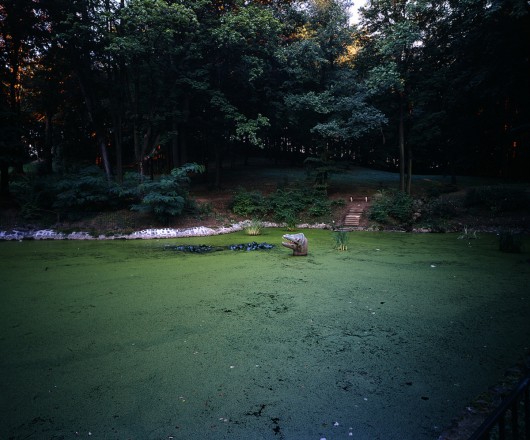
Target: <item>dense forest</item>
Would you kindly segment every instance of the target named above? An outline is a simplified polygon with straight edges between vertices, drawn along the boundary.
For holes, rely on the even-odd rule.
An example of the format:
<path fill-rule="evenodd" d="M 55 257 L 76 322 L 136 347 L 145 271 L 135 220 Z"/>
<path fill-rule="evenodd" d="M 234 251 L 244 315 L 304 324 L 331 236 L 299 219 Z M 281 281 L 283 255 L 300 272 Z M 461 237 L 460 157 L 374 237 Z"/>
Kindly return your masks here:
<path fill-rule="evenodd" d="M 410 191 L 410 176 L 416 172 L 492 175 L 513 179 L 527 177 L 530 166 L 530 2 L 523 0 L 370 0 L 360 11 L 360 23 L 351 23 L 348 2 L 341 0 L 2 0 L 0 7 L 0 150 L 1 192 L 5 195 L 29 162 L 37 165 L 39 175 L 61 175 L 78 172 L 83 166 L 97 164 L 109 182 L 122 183 L 130 170 L 148 177 L 165 175 L 187 163 L 197 163 L 201 169 L 213 169 L 215 184 L 219 184 L 221 163 L 236 159 L 243 160 L 256 155 L 300 165 L 306 158 L 323 161 L 341 161 L 400 172 L 400 189 Z"/>

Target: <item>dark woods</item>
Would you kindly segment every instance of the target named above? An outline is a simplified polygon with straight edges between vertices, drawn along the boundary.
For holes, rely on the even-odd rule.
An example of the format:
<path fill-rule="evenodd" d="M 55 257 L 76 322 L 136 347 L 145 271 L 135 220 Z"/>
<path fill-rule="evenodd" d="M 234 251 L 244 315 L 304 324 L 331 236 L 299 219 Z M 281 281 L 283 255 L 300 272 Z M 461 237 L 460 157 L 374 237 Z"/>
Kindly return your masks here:
<path fill-rule="evenodd" d="M 1 193 L 8 194 L 12 180 L 30 163 L 38 165 L 39 174 L 64 174 L 94 163 L 104 172 L 109 183 L 121 183 L 128 170 L 148 179 L 193 162 L 204 165 L 214 186 L 220 184 L 222 162 L 258 156 L 300 165 L 307 156 L 400 171 L 400 189 L 409 190 L 412 172 L 495 175 L 510 178 L 526 177 L 530 162 L 530 6 L 526 0 L 368 1 L 359 24 L 349 23 L 348 4 L 340 0 L 289 1 L 135 0 L 3 0 L 0 6 L 0 151 Z"/>

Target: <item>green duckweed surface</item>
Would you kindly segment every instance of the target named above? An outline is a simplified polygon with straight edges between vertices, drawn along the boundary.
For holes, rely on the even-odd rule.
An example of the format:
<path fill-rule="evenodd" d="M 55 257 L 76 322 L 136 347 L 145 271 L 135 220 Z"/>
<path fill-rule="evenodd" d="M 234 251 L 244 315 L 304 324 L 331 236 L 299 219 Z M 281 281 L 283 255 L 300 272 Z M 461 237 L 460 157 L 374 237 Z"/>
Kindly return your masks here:
<path fill-rule="evenodd" d="M 292 258 L 289 250 L 280 246 L 282 230 L 269 228 L 259 239 L 278 245 L 270 251 L 226 251 L 197 255 L 166 250 L 164 245 L 187 244 L 225 245 L 253 241 L 242 233 L 211 237 L 141 241 L 49 241 L 0 243 L 0 381 L 0 439 L 262 439 L 309 440 L 313 439 L 406 440 L 435 439 L 473 398 L 501 378 L 505 370 L 527 353 L 530 342 L 530 255 L 500 253 L 495 235 L 481 234 L 479 240 L 458 240 L 456 235 L 351 232 L 347 252 L 335 251 L 331 231 L 307 230 L 309 256 Z"/>

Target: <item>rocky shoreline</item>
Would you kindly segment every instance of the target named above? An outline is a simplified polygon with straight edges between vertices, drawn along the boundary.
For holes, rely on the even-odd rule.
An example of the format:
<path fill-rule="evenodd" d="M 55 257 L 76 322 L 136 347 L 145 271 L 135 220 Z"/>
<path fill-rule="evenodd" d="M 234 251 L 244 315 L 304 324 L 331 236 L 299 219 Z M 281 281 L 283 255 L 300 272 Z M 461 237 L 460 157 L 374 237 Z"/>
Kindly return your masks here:
<path fill-rule="evenodd" d="M 44 240 L 124 240 L 147 239 L 158 239 L 208 236 L 226 234 L 243 230 L 252 223 L 247 220 L 225 227 L 225 226 L 213 228 L 201 226 L 185 229 L 162 228 L 158 229 L 146 229 L 127 234 L 103 235 L 95 236 L 83 231 L 67 233 L 62 232 L 51 229 L 42 229 L 14 228 L 10 230 L 0 231 L 0 241 Z M 298 225 L 299 228 L 307 228 L 332 229 L 328 224 L 306 224 Z M 264 222 L 262 226 L 266 228 L 273 227 L 280 227 L 283 225 L 275 223 Z"/>
<path fill-rule="evenodd" d="M 45 240 L 118 240 L 159 239 L 209 236 L 225 234 L 241 231 L 250 226 L 251 221 L 247 220 L 229 226 L 213 227 L 199 226 L 185 229 L 163 228 L 153 228 L 145 229 L 128 234 L 98 235 L 93 235 L 88 232 L 78 231 L 67 233 L 49 229 L 14 228 L 9 230 L 0 230 L 0 241 Z M 362 227 L 353 227 L 351 228 L 339 228 L 340 230 L 353 231 L 373 231 L 427 233 L 437 232 L 429 228 L 415 228 L 411 230 L 397 229 L 378 229 Z M 297 225 L 297 229 L 322 229 L 337 230 L 334 225 L 322 223 L 315 224 L 303 224 Z M 498 234 L 502 228 L 490 227 L 485 227 L 469 230 L 473 233 L 493 233 Z M 271 222 L 264 222 L 262 227 L 267 228 L 285 227 L 285 225 Z M 515 233 L 525 233 L 525 228 L 512 228 L 511 231 Z M 447 232 L 463 232 L 455 229 Z"/>
<path fill-rule="evenodd" d="M 252 225 L 252 220 L 244 220 L 228 226 L 198 226 L 187 228 L 149 228 L 129 233 L 117 233 L 109 235 L 101 234 L 92 234 L 85 231 L 63 232 L 53 229 L 40 229 L 36 227 L 16 227 L 0 231 L 0 241 L 45 240 L 125 240 L 148 239 L 159 239 L 208 236 L 226 234 L 243 230 Z M 352 231 L 373 231 L 424 233 L 437 233 L 441 232 L 428 227 L 418 227 L 410 229 L 397 228 L 393 227 L 387 228 L 370 226 L 342 227 L 334 223 L 332 224 L 325 223 L 303 224 L 297 224 L 296 229 L 322 229 Z M 456 224 L 442 232 L 461 233 L 465 236 L 480 233 L 491 233 L 498 234 L 504 230 L 520 234 L 529 234 L 530 229 L 519 224 L 509 227 L 504 227 L 500 225 L 487 225 L 470 227 L 460 224 Z M 262 228 L 277 228 L 286 227 L 286 224 L 270 222 L 261 222 Z"/>

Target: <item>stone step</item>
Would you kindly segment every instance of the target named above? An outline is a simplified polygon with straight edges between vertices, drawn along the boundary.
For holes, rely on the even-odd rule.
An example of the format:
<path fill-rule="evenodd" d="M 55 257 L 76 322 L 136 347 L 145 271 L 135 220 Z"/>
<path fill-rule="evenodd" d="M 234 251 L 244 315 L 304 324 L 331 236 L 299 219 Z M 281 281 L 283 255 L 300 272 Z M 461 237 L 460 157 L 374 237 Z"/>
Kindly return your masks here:
<path fill-rule="evenodd" d="M 360 225 L 360 219 L 363 214 L 366 207 L 366 202 L 368 201 L 368 197 L 351 197 L 349 201 L 353 204 L 349 209 L 344 218 L 344 226 L 351 227 L 355 227 Z M 365 203 L 356 203 L 354 202 L 365 202 Z"/>
<path fill-rule="evenodd" d="M 347 226 L 359 226 L 360 220 L 361 215 L 348 214 L 345 216 L 344 225 Z"/>

